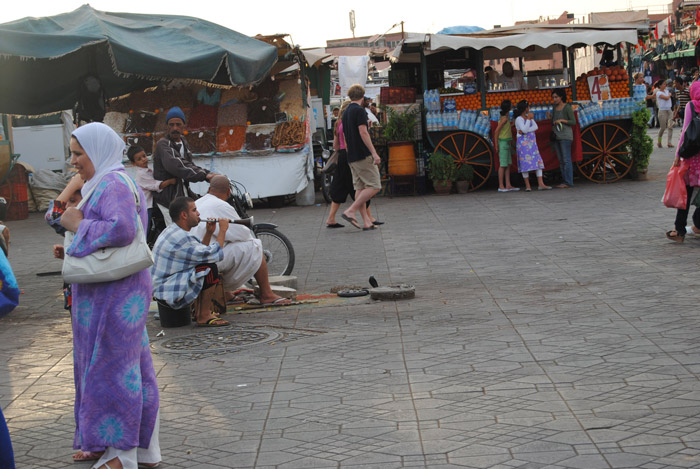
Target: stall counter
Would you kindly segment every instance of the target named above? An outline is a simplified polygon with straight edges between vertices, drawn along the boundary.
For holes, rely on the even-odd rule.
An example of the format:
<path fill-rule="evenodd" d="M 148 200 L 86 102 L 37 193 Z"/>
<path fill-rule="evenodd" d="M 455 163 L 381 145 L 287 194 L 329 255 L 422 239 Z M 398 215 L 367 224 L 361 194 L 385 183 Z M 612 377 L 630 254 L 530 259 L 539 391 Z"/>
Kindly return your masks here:
<path fill-rule="evenodd" d="M 193 160 L 195 164 L 210 171 L 222 174 L 242 184 L 253 199 L 296 194 L 305 189 L 309 183 L 313 184 L 313 151 L 309 144 L 302 149 L 297 152 L 282 153 L 277 152 L 264 156 L 194 156 Z M 190 184 L 190 188 L 196 193 L 201 194 L 207 193 L 209 185 L 206 181 Z"/>

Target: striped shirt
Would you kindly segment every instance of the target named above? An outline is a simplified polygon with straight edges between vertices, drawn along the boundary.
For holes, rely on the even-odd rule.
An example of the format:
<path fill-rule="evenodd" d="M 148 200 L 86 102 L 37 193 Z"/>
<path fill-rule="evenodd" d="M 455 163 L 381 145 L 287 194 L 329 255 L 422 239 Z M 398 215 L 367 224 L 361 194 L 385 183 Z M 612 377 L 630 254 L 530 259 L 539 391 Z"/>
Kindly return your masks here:
<path fill-rule="evenodd" d="M 678 107 L 679 111 L 678 112 L 679 116 L 683 116 L 684 114 L 685 107 L 690 100 L 689 91 L 686 87 L 682 90 L 677 90 L 676 92 L 678 103 Z"/>

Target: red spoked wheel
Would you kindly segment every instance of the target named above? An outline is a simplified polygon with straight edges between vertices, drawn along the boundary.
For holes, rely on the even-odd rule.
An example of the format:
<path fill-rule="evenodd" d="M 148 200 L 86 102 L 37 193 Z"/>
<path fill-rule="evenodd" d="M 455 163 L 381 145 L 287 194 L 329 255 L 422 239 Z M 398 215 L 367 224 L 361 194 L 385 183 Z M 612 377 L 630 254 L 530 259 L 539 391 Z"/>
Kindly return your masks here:
<path fill-rule="evenodd" d="M 581 174 L 588 179 L 597 183 L 609 183 L 617 181 L 626 175 L 631 169 L 633 162 L 632 158 L 627 147 L 630 137 L 628 131 L 617 123 L 607 122 L 598 122 L 584 129 L 581 134 L 583 160 L 577 164 Z"/>
<path fill-rule="evenodd" d="M 474 133 L 462 131 L 449 134 L 440 141 L 435 148 L 435 152 L 441 152 L 451 156 L 458 167 L 464 164 L 470 165 L 473 170 L 473 178 L 469 186 L 469 191 L 473 191 L 481 187 L 488 179 L 493 171 L 494 163 L 494 153 L 491 144 L 484 138 Z"/>

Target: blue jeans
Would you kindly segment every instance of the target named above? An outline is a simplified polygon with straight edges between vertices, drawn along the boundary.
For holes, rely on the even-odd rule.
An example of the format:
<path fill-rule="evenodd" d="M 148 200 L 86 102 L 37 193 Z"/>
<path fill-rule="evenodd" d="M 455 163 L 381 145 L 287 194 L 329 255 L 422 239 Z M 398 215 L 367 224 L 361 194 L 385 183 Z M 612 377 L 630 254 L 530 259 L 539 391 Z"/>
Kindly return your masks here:
<path fill-rule="evenodd" d="M 560 170 L 562 175 L 563 183 L 569 186 L 573 186 L 573 167 L 571 159 L 571 150 L 572 140 L 556 140 L 554 143 L 554 147 L 558 158 Z"/>

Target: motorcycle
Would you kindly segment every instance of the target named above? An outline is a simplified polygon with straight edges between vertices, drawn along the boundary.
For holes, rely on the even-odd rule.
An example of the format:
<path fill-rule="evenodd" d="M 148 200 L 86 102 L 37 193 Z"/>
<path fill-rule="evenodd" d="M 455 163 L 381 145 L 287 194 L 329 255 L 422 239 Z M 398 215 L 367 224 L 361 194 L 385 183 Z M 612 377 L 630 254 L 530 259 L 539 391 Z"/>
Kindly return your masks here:
<path fill-rule="evenodd" d="M 247 210 L 253 208 L 253 204 L 252 199 L 245 189 L 243 185 L 233 180 L 229 179 L 231 190 L 231 194 L 228 200 L 229 204 L 234 207 L 236 211 L 242 219 L 250 219 L 249 227 L 262 243 L 263 247 L 263 251 L 268 267 L 269 275 L 290 275 L 294 267 L 295 261 L 295 253 L 291 241 L 282 233 L 277 229 L 277 225 L 270 223 L 263 223 L 255 224 L 252 217 L 248 217 Z"/>
<path fill-rule="evenodd" d="M 331 173 L 324 172 L 323 170 L 330 156 L 331 152 L 319 138 L 315 138 L 312 142 L 314 158 L 314 178 L 315 190 L 320 190 L 326 203 L 331 203 L 330 191 L 330 187 L 333 176 Z"/>

